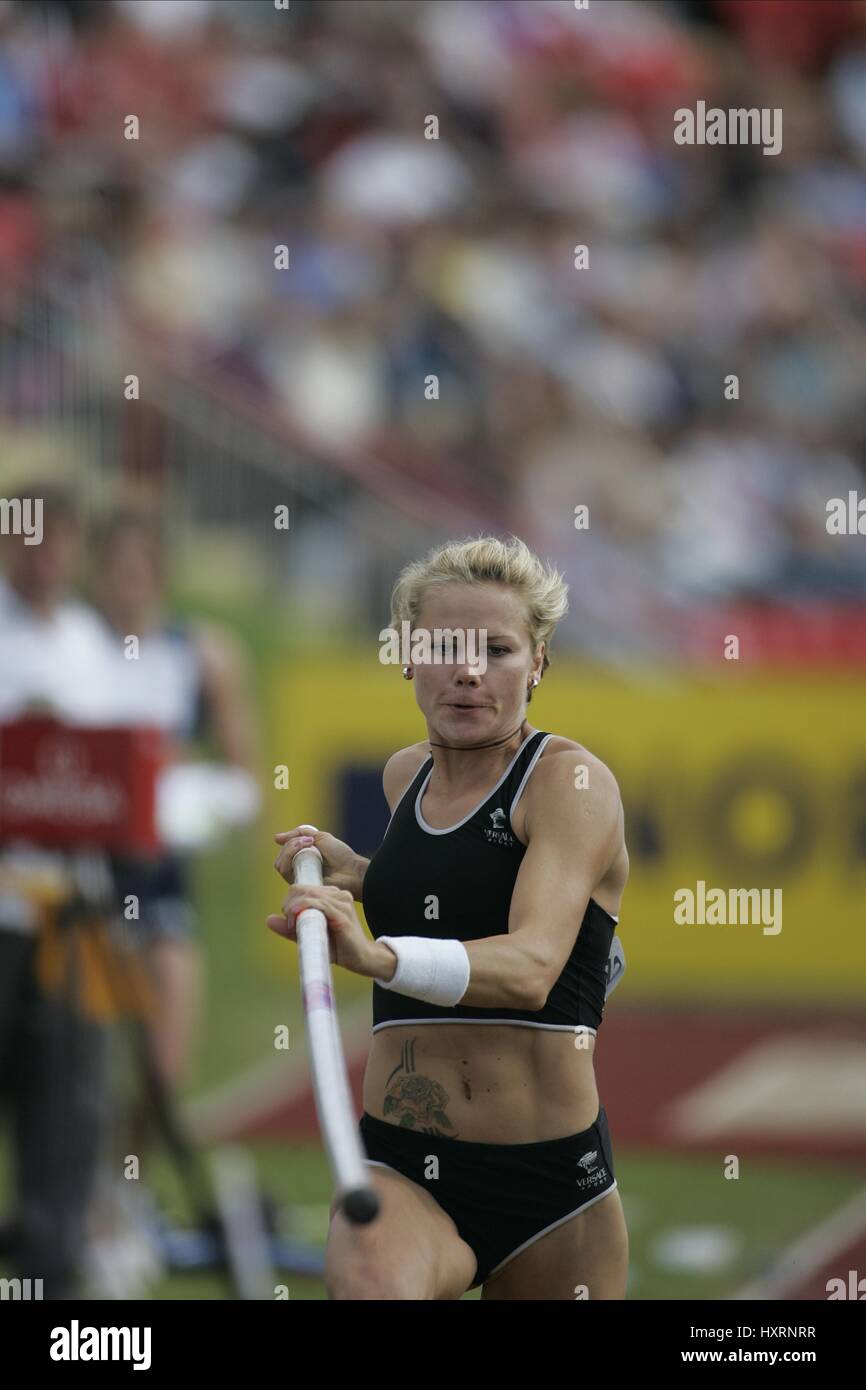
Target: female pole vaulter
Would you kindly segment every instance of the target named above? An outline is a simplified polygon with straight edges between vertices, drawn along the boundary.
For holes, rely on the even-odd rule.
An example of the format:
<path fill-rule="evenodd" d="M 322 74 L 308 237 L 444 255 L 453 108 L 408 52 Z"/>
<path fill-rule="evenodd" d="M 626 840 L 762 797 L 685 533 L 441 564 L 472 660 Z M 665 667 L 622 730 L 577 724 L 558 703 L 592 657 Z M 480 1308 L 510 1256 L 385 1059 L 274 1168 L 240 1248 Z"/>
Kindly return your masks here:
<path fill-rule="evenodd" d="M 295 918 L 307 906 L 326 914 L 334 963 L 373 980 L 373 1038 L 366 1069 L 360 1130 L 381 1200 L 381 1216 L 368 1226 L 351 1225 L 334 1204 L 327 1245 L 326 1284 L 331 1299 L 454 1299 L 480 1284 L 484 1300 L 617 1299 L 625 1297 L 628 1241 L 605 1112 L 597 1091 L 592 1058 L 604 1006 L 607 963 L 628 871 L 621 799 L 609 769 L 578 742 L 531 726 L 525 710 L 549 662 L 546 647 L 567 606 L 567 585 L 520 541 L 481 537 L 440 547 L 404 569 L 392 594 L 392 625 L 480 633 L 486 638 L 487 665 L 427 662 L 404 665 L 427 725 L 428 739 L 395 752 L 383 771 L 384 792 L 393 813 L 382 843 L 369 862 L 326 831 L 312 837 L 324 860 L 323 886 L 291 886 L 280 913 L 266 919 L 273 931 L 296 940 Z M 281 833 L 277 867 L 288 879 L 293 855 L 310 840 L 297 828 Z M 374 940 L 367 936 L 353 906 L 360 899 Z"/>

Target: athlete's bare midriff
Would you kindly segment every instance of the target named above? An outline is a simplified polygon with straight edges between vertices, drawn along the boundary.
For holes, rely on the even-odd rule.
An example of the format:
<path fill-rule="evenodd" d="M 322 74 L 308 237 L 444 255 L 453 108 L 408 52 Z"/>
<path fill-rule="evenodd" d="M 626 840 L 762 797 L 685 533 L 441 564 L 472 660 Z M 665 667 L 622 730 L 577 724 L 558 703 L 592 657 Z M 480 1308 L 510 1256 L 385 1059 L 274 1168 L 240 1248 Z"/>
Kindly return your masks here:
<path fill-rule="evenodd" d="M 587 1129 L 596 1119 L 600 1105 L 593 1063 L 596 1038 L 591 1034 L 506 1024 L 438 1022 L 387 1026 L 374 1033 L 364 1078 L 363 1099 L 365 1111 L 378 1118 L 420 1131 L 472 1142 L 529 1143 L 564 1137 Z M 449 828 L 476 806 L 487 788 L 469 789 L 463 797 L 439 801 L 431 778 L 421 805 L 423 817 L 434 828 Z M 602 908 L 617 916 L 627 871 L 625 846 L 592 895 Z M 511 827 L 525 845 L 525 798 L 516 805 Z M 406 786 L 429 755 L 428 745 L 418 744 L 417 757 L 408 760 Z M 566 747 L 583 753 L 580 744 L 554 736 L 546 748 Z"/>
<path fill-rule="evenodd" d="M 594 1036 L 509 1025 L 430 1023 L 384 1027 L 374 1035 L 364 1078 L 363 1107 L 374 1117 L 422 1131 L 468 1141 L 499 1143 L 529 1143 L 566 1136 L 587 1129 L 597 1117 L 599 1103 L 593 1066 Z"/>

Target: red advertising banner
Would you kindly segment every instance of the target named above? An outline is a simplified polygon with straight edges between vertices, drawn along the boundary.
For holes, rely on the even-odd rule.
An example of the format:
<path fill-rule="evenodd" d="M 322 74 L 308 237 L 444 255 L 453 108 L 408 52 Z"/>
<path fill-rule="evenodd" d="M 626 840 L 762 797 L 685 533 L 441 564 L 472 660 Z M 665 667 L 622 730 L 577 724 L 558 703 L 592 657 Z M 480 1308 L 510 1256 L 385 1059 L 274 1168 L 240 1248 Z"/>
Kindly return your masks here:
<path fill-rule="evenodd" d="M 783 604 L 739 603 L 695 610 L 685 618 L 685 653 L 699 663 L 721 664 L 727 639 L 735 635 L 739 640 L 738 658 L 744 665 L 792 668 L 866 669 L 866 603 L 857 601 L 849 603 L 809 602 Z"/>
<path fill-rule="evenodd" d="M 39 715 L 0 725 L 0 841 L 20 840 L 48 848 L 78 848 L 89 846 L 117 852 L 152 853 L 160 847 L 157 822 L 156 779 L 166 760 L 162 732 L 154 728 L 81 728 Z"/>

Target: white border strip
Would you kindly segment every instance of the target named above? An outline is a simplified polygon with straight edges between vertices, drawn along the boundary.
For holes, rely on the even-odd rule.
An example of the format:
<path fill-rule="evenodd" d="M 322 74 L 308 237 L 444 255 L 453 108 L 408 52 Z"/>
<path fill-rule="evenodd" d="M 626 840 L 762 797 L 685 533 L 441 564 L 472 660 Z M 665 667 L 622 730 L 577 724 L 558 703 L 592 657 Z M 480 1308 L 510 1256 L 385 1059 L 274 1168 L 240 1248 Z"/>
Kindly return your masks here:
<path fill-rule="evenodd" d="M 561 1226 L 586 1210 L 597 1202 L 610 1195 L 618 1186 L 616 1178 L 612 1185 L 576 1209 L 555 1221 L 528 1239 L 514 1250 L 502 1261 L 487 1273 L 486 1279 L 490 1279 L 507 1265 L 513 1259 L 548 1233 Z"/>
<path fill-rule="evenodd" d="M 597 1035 L 597 1030 L 587 1025 L 555 1025 L 521 1020 L 496 1018 L 490 1019 L 450 1018 L 397 1019 L 385 1021 L 375 1025 L 372 1031 L 376 1032 L 383 1028 L 399 1026 L 416 1026 L 446 1024 L 451 1026 L 472 1025 L 486 1026 L 494 1024 L 541 1029 L 552 1031 L 577 1032 L 584 1032 Z"/>
<path fill-rule="evenodd" d="M 400 806 L 406 797 L 420 773 L 428 761 L 433 757 L 430 753 L 420 764 L 401 793 L 396 803 L 383 836 L 387 835 L 390 826 Z"/>
<path fill-rule="evenodd" d="M 534 1234 L 511 1252 L 485 1275 L 483 1280 L 477 1281 L 478 1269 L 476 1264 L 475 1282 L 467 1286 L 467 1291 L 477 1287 L 482 1287 L 519 1255 L 549 1233 L 563 1225 L 609 1195 L 619 1187 L 615 1178 L 612 1185 L 583 1204 Z M 407 1177 L 400 1170 L 381 1161 L 366 1158 L 367 1164 L 384 1168 L 396 1173 L 402 1177 Z M 437 1201 L 443 1211 L 448 1214 L 445 1208 Z"/>
<path fill-rule="evenodd" d="M 509 821 L 512 831 L 514 830 L 512 819 L 514 810 L 530 775 L 548 742 L 554 735 L 548 732 L 542 740 L 530 761 L 513 799 L 511 805 L 509 812 Z"/>
<path fill-rule="evenodd" d="M 535 730 L 523 740 L 500 778 L 487 794 L 462 820 L 451 826 L 439 829 L 429 826 L 424 819 L 420 808 L 420 804 L 434 769 L 432 767 L 424 780 L 416 798 L 415 807 L 417 824 L 427 833 L 434 835 L 442 835 L 450 833 L 461 827 L 482 809 L 498 790 L 506 780 L 526 746 L 541 731 Z"/>

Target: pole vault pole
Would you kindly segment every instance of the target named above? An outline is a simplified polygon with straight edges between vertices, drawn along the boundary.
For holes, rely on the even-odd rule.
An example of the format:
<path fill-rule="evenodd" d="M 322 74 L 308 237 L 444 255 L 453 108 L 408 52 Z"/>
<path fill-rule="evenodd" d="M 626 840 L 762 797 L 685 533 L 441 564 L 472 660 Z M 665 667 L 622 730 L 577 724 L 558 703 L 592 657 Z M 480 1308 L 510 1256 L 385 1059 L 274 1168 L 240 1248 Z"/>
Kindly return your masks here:
<path fill-rule="evenodd" d="M 314 1093 L 320 1131 L 325 1145 L 340 1208 L 353 1224 L 364 1224 L 374 1219 L 379 1211 L 379 1196 L 370 1181 L 355 1116 L 335 1005 L 331 972 L 327 919 L 319 909 L 308 908 L 299 913 L 296 918 L 302 998 L 306 1021 Z M 314 846 L 299 850 L 292 859 L 293 880 L 297 885 L 322 885 L 322 855 Z M 300 829 L 315 836 L 316 826 L 304 825 Z"/>

